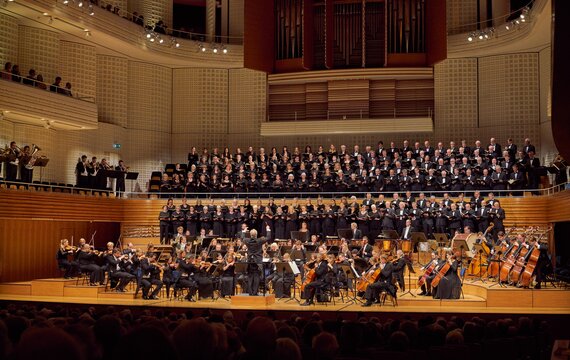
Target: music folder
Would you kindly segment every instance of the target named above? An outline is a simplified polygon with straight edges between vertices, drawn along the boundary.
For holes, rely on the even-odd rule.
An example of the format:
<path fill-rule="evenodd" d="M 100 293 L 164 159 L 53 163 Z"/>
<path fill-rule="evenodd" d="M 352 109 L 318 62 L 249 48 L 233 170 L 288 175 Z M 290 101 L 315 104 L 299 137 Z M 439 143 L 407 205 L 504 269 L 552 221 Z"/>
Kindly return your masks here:
<path fill-rule="evenodd" d="M 399 237 L 397 231 L 393 230 L 382 230 L 382 234 L 383 234 L 385 239 L 389 239 L 391 240 L 398 239 Z"/>

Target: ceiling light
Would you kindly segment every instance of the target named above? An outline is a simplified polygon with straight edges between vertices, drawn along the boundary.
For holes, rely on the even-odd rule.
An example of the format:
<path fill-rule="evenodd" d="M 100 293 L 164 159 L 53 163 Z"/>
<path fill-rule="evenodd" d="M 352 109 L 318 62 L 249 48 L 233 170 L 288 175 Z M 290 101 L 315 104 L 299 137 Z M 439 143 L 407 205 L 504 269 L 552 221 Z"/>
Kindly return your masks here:
<path fill-rule="evenodd" d="M 89 5 L 89 15 L 92 16 L 95 14 L 94 9 L 93 11 L 93 6 L 91 5 Z"/>
<path fill-rule="evenodd" d="M 218 48 L 214 46 L 212 50 L 214 54 L 215 53 L 218 53 Z"/>
<path fill-rule="evenodd" d="M 483 33 L 479 34 L 478 38 L 480 39 L 478 40 L 483 40 L 484 38 L 483 34 L 481 34 Z"/>
<path fill-rule="evenodd" d="M 83 5 L 83 1 L 81 1 L 78 3 L 78 7 L 82 7 Z"/>
<path fill-rule="evenodd" d="M 69 0 L 64 0 L 63 3 L 64 5 L 68 5 L 69 4 Z"/>
<path fill-rule="evenodd" d="M 149 33 L 147 33 L 146 36 L 147 39 L 150 39 L 152 35 Z"/>
<path fill-rule="evenodd" d="M 506 31 L 507 30 L 510 30 L 510 25 L 508 22 L 505 26 Z"/>
<path fill-rule="evenodd" d="M 164 43 L 164 39 L 160 38 L 159 41 L 160 44 Z"/>
<path fill-rule="evenodd" d="M 176 49 L 177 48 L 181 47 L 180 46 L 180 45 L 177 41 L 175 44 Z"/>
<path fill-rule="evenodd" d="M 45 13 L 44 11 L 43 16 L 49 16 L 49 15 L 46 11 Z"/>
<path fill-rule="evenodd" d="M 155 40 L 155 38 L 150 38 L 150 42 L 154 42 Z"/>

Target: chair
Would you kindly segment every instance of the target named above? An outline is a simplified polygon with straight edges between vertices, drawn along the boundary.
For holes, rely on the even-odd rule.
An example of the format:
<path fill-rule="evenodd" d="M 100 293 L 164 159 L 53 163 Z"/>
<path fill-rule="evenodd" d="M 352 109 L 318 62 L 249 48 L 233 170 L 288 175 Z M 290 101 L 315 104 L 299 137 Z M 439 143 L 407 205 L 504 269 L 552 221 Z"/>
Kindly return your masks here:
<path fill-rule="evenodd" d="M 160 182 L 162 175 L 163 174 L 159 171 L 154 171 L 151 173 L 151 177 L 150 179 L 151 181 L 156 180 Z"/>
<path fill-rule="evenodd" d="M 174 165 L 176 164 L 166 164 L 165 168 L 165 172 L 169 175 L 170 178 L 174 174 L 176 166 Z"/>
<path fill-rule="evenodd" d="M 315 298 L 315 304 L 318 303 L 325 304 L 323 305 L 327 306 L 327 303 L 332 302 L 334 307 L 335 303 L 334 292 L 334 286 L 332 282 L 325 282 L 325 283 L 322 287 L 316 288 L 315 295 L 314 300 Z"/>
<path fill-rule="evenodd" d="M 382 306 L 384 305 L 388 296 L 391 298 L 392 303 L 393 307 L 399 306 L 398 305 L 397 300 L 397 295 L 395 296 L 393 296 L 386 291 L 384 289 L 380 294 L 380 302 Z"/>

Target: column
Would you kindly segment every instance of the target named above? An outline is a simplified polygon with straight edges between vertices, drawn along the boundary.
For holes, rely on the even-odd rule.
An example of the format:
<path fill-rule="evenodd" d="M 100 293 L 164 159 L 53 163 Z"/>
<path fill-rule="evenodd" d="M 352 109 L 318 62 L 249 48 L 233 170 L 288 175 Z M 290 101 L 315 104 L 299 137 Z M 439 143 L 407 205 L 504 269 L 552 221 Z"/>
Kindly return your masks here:
<path fill-rule="evenodd" d="M 216 0 L 206 0 L 206 37 L 208 42 L 213 42 L 215 38 L 216 22 Z"/>

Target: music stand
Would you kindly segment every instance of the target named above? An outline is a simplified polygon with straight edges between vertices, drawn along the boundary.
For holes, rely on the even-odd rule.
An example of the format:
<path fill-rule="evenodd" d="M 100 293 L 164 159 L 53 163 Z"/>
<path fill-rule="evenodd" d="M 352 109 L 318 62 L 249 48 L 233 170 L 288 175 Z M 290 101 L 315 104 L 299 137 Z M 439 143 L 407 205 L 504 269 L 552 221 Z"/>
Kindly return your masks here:
<path fill-rule="evenodd" d="M 296 275 L 294 270 L 291 264 L 291 262 L 279 262 L 275 263 L 276 268 L 276 272 L 280 275 L 283 282 L 283 286 L 285 287 L 284 275 L 285 273 L 289 273 L 293 274 L 293 285 L 292 283 L 294 294 L 293 292 L 293 296 L 286 300 L 285 302 L 287 302 L 291 300 L 296 300 L 294 301 L 300 302 L 296 297 L 295 277 Z M 299 272 L 300 273 L 298 268 L 294 262 L 293 263 L 298 273 Z M 278 299 L 279 302 L 282 299 Z"/>
<path fill-rule="evenodd" d="M 338 238 L 341 239 L 352 239 L 352 229 L 338 229 L 337 232 Z"/>
<path fill-rule="evenodd" d="M 382 230 L 382 233 L 385 239 L 395 240 L 399 238 L 397 231 L 393 230 Z"/>
<path fill-rule="evenodd" d="M 468 258 L 472 258 L 474 254 L 470 254 L 469 247 L 466 241 L 462 239 L 455 239 L 452 241 L 451 248 L 454 249 L 459 249 L 461 253 L 461 257 L 462 256 L 464 251 Z"/>
<path fill-rule="evenodd" d="M 449 244 L 449 239 L 446 233 L 434 233 L 433 235 L 439 246 L 443 246 L 444 247 Z"/>
<path fill-rule="evenodd" d="M 485 282 L 482 276 L 482 254 L 485 253 L 488 257 L 489 253 L 488 255 L 485 250 L 481 244 L 475 243 L 473 246 L 472 253 L 475 253 L 474 257 L 478 256 L 479 258 L 479 275 L 471 282 L 481 281 L 482 283 L 486 283 Z M 487 263 L 487 267 L 488 269 L 488 265 Z"/>
<path fill-rule="evenodd" d="M 347 294 L 349 294 L 348 287 L 348 281 L 350 280 L 352 283 L 352 297 L 348 299 L 350 304 L 351 303 L 353 304 L 358 303 L 362 303 L 362 300 L 358 299 L 357 296 L 356 283 L 360 276 L 356 270 L 353 265 L 342 264 L 341 267 L 342 271 L 346 274 L 347 278 Z"/>
<path fill-rule="evenodd" d="M 139 173 L 137 172 L 127 172 L 126 175 L 125 180 L 137 180 L 138 178 Z M 133 182 L 131 182 L 131 194 L 133 191 Z"/>
<path fill-rule="evenodd" d="M 411 233 L 412 245 L 412 250 L 417 244 L 422 243 L 426 243 L 426 245 L 428 241 L 427 238 L 423 232 L 413 232 Z M 424 265 L 420 263 L 420 254 L 421 250 L 419 244 L 418 246 L 418 263 L 422 265 L 422 266 Z"/>
<path fill-rule="evenodd" d="M 411 274 L 414 273 L 415 275 L 415 272 L 411 263 L 411 262 L 406 261 L 406 268 L 408 268 L 408 289 L 399 296 L 402 297 L 407 294 L 411 294 L 410 295 L 415 298 L 416 296 L 411 290 Z M 404 260 L 406 260 L 405 257 Z"/>
<path fill-rule="evenodd" d="M 308 234 L 309 236 L 309 232 L 293 231 L 292 230 L 290 235 L 292 240 L 300 240 L 302 244 L 303 243 L 307 242 L 309 239 Z"/>
<path fill-rule="evenodd" d="M 43 158 L 39 157 L 41 158 L 37 158 L 34 164 L 34 167 L 39 167 L 40 169 L 40 182 L 42 181 L 43 177 L 43 167 L 44 169 L 47 165 L 49 161 L 49 159 L 47 158 Z"/>

